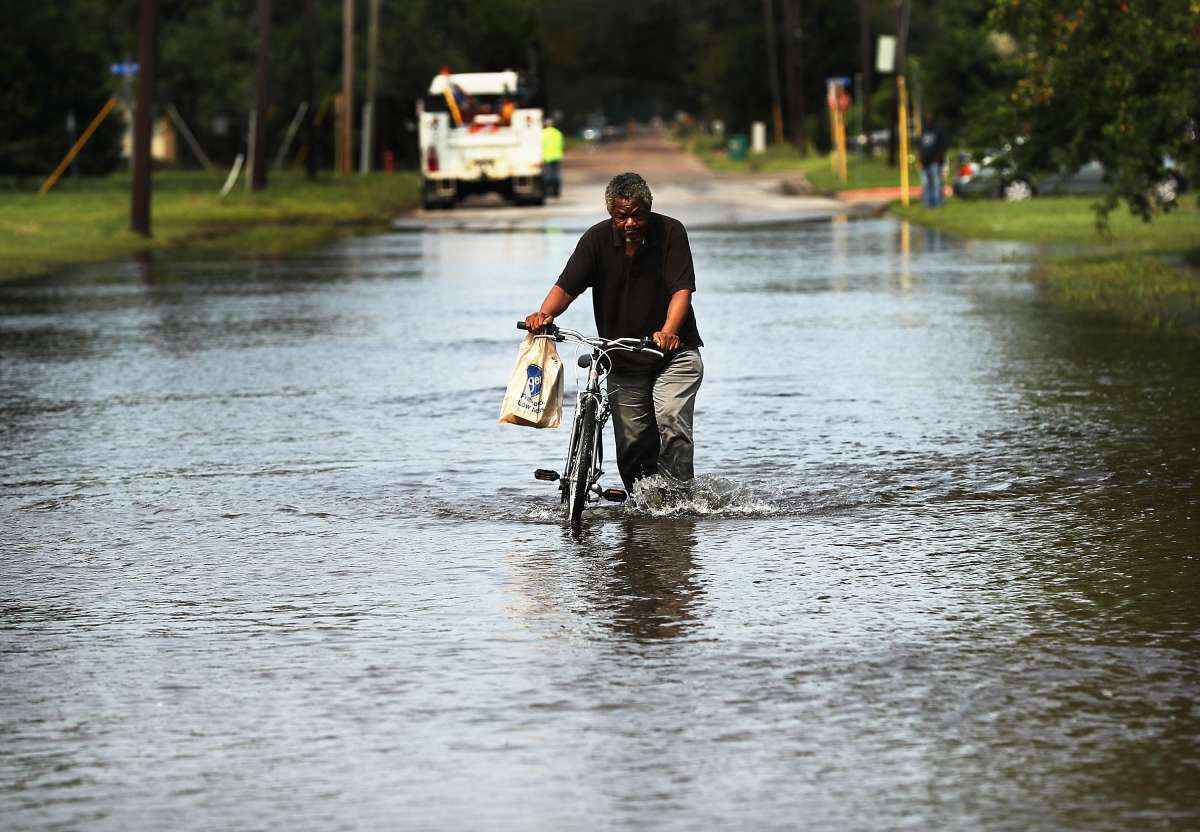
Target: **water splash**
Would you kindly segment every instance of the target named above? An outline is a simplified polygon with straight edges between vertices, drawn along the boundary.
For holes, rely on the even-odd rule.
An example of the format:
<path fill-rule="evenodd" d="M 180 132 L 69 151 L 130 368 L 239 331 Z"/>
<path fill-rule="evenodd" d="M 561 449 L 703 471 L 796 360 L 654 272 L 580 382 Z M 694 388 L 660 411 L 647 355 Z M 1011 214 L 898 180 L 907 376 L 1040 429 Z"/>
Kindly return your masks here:
<path fill-rule="evenodd" d="M 560 523 L 564 520 L 565 514 L 565 509 L 561 504 L 557 503 L 552 504 L 538 503 L 526 508 L 524 519 L 536 523 Z"/>
<path fill-rule="evenodd" d="M 680 516 L 767 516 L 779 512 L 779 508 L 747 486 L 716 475 L 702 475 L 689 482 L 683 482 L 661 474 L 647 477 L 637 482 L 625 505 L 625 512 L 661 517 Z"/>

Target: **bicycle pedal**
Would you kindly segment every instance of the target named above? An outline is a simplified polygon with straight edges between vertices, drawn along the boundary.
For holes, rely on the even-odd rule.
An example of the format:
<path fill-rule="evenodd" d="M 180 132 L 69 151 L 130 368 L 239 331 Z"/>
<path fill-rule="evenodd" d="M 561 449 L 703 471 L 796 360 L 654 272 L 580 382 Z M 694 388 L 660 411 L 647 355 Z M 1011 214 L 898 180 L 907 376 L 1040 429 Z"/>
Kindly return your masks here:
<path fill-rule="evenodd" d="M 560 476 L 556 471 L 545 469 L 536 469 L 534 473 L 534 479 L 553 482 L 559 480 Z"/>
<path fill-rule="evenodd" d="M 602 490 L 601 495 L 604 499 L 615 502 L 624 502 L 627 498 L 627 492 L 623 489 L 614 487 Z"/>

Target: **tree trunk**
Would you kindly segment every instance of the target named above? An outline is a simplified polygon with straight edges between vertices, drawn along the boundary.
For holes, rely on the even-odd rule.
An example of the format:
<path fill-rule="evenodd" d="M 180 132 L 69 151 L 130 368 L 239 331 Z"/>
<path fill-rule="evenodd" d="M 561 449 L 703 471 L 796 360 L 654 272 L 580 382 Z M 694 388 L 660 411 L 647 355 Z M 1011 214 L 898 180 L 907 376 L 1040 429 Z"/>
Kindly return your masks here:
<path fill-rule="evenodd" d="M 263 191 L 267 185 L 267 177 L 265 128 L 267 105 L 267 77 L 269 58 L 270 15 L 269 0 L 258 0 L 258 15 L 259 45 L 255 81 L 255 121 L 254 126 L 251 191 Z"/>
<path fill-rule="evenodd" d="M 376 94 L 378 67 L 379 29 L 381 0 L 370 0 L 368 30 L 368 64 L 366 82 L 366 101 L 363 124 L 362 157 L 360 161 L 360 173 L 367 173 L 372 170 L 375 156 L 375 138 L 377 117 L 376 106 Z"/>
<path fill-rule="evenodd" d="M 343 56 L 342 79 L 342 119 L 339 140 L 341 149 L 340 160 L 340 174 L 349 175 L 353 169 L 353 145 L 352 141 L 354 113 L 354 22 L 355 0 L 343 0 Z"/>
<path fill-rule="evenodd" d="M 783 136 L 781 98 L 776 43 L 776 33 L 772 0 L 763 0 L 769 81 L 772 104 L 772 114 L 774 125 L 774 139 L 776 143 L 782 143 Z"/>
<path fill-rule="evenodd" d="M 304 144 L 307 149 L 304 160 L 307 177 L 311 180 L 316 178 L 318 169 L 315 123 L 318 108 L 316 85 L 317 24 L 313 0 L 305 0 L 304 7 L 306 57 L 308 64 L 306 96 L 309 104 L 304 117 Z"/>
<path fill-rule="evenodd" d="M 859 92 L 859 102 L 862 114 L 862 130 L 869 138 L 871 130 L 871 123 L 869 107 L 870 95 L 872 84 L 871 49 L 871 23 L 870 19 L 871 7 L 870 0 L 858 0 L 858 7 L 860 31 L 860 67 L 861 79 Z"/>
<path fill-rule="evenodd" d="M 801 0 L 783 0 L 785 34 L 784 38 L 788 108 L 792 127 L 792 141 L 801 155 L 807 151 L 807 138 L 805 134 L 805 121 L 806 111 L 803 84 L 803 31 L 800 23 L 802 16 Z"/>

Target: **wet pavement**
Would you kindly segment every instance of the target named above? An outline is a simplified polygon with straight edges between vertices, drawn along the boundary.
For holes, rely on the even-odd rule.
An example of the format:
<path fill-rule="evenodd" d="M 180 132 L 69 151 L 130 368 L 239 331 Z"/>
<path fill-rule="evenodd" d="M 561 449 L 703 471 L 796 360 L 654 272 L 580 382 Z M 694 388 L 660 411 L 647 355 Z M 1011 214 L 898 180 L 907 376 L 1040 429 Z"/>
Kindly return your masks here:
<path fill-rule="evenodd" d="M 564 162 L 562 198 L 550 198 L 544 206 L 515 210 L 496 194 L 471 196 L 452 210 L 420 210 L 395 220 L 397 230 L 520 231 L 582 231 L 604 216 L 604 189 L 613 174 L 628 170 L 640 172 L 650 185 L 658 206 L 670 206 L 672 214 L 692 229 L 739 227 L 828 220 L 834 217 L 868 216 L 878 212 L 888 199 L 858 199 L 853 204 L 818 195 L 798 193 L 797 176 L 788 173 L 724 174 L 711 172 L 696 157 L 682 152 L 676 144 L 658 133 L 649 133 L 621 143 L 583 145 L 570 149 Z"/>
<path fill-rule="evenodd" d="M 881 219 L 692 231 L 707 374 L 696 413 L 700 486 L 694 499 L 591 510 L 581 541 L 566 533 L 551 487 L 530 478 L 532 468 L 559 464 L 566 433 L 499 426 L 495 418 L 518 342 L 514 321 L 534 308 L 575 244 L 575 234 L 432 230 L 348 240 L 308 256 L 265 261 L 173 260 L 105 267 L 0 290 L 0 809 L 6 829 L 921 829 L 1124 830 L 1197 828 L 1200 736 L 1197 547 L 1200 536 L 1197 346 L 1118 332 L 1046 308 L 1007 246 L 970 244 Z M 563 323 L 590 330 L 588 303 L 578 303 Z"/>

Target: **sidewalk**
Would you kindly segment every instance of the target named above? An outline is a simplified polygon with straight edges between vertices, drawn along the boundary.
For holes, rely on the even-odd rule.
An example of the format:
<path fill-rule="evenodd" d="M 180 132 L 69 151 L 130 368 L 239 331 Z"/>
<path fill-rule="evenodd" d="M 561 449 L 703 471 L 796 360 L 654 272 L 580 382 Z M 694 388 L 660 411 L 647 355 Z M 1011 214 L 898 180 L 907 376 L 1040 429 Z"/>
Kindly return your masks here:
<path fill-rule="evenodd" d="M 851 206 L 857 207 L 870 206 L 880 211 L 890 203 L 901 199 L 902 189 L 898 186 L 892 187 L 853 189 L 836 192 L 837 199 Z M 919 185 L 909 185 L 909 196 L 910 202 L 920 202 L 923 194 L 923 188 Z M 953 193 L 951 188 L 947 186 L 943 190 L 943 198 L 950 198 Z"/>
<path fill-rule="evenodd" d="M 839 200 L 850 202 L 880 202 L 884 204 L 901 198 L 902 190 L 899 186 L 890 187 L 854 189 L 838 191 L 836 195 Z M 909 193 L 910 200 L 920 199 L 923 192 L 922 186 L 909 186 Z"/>

